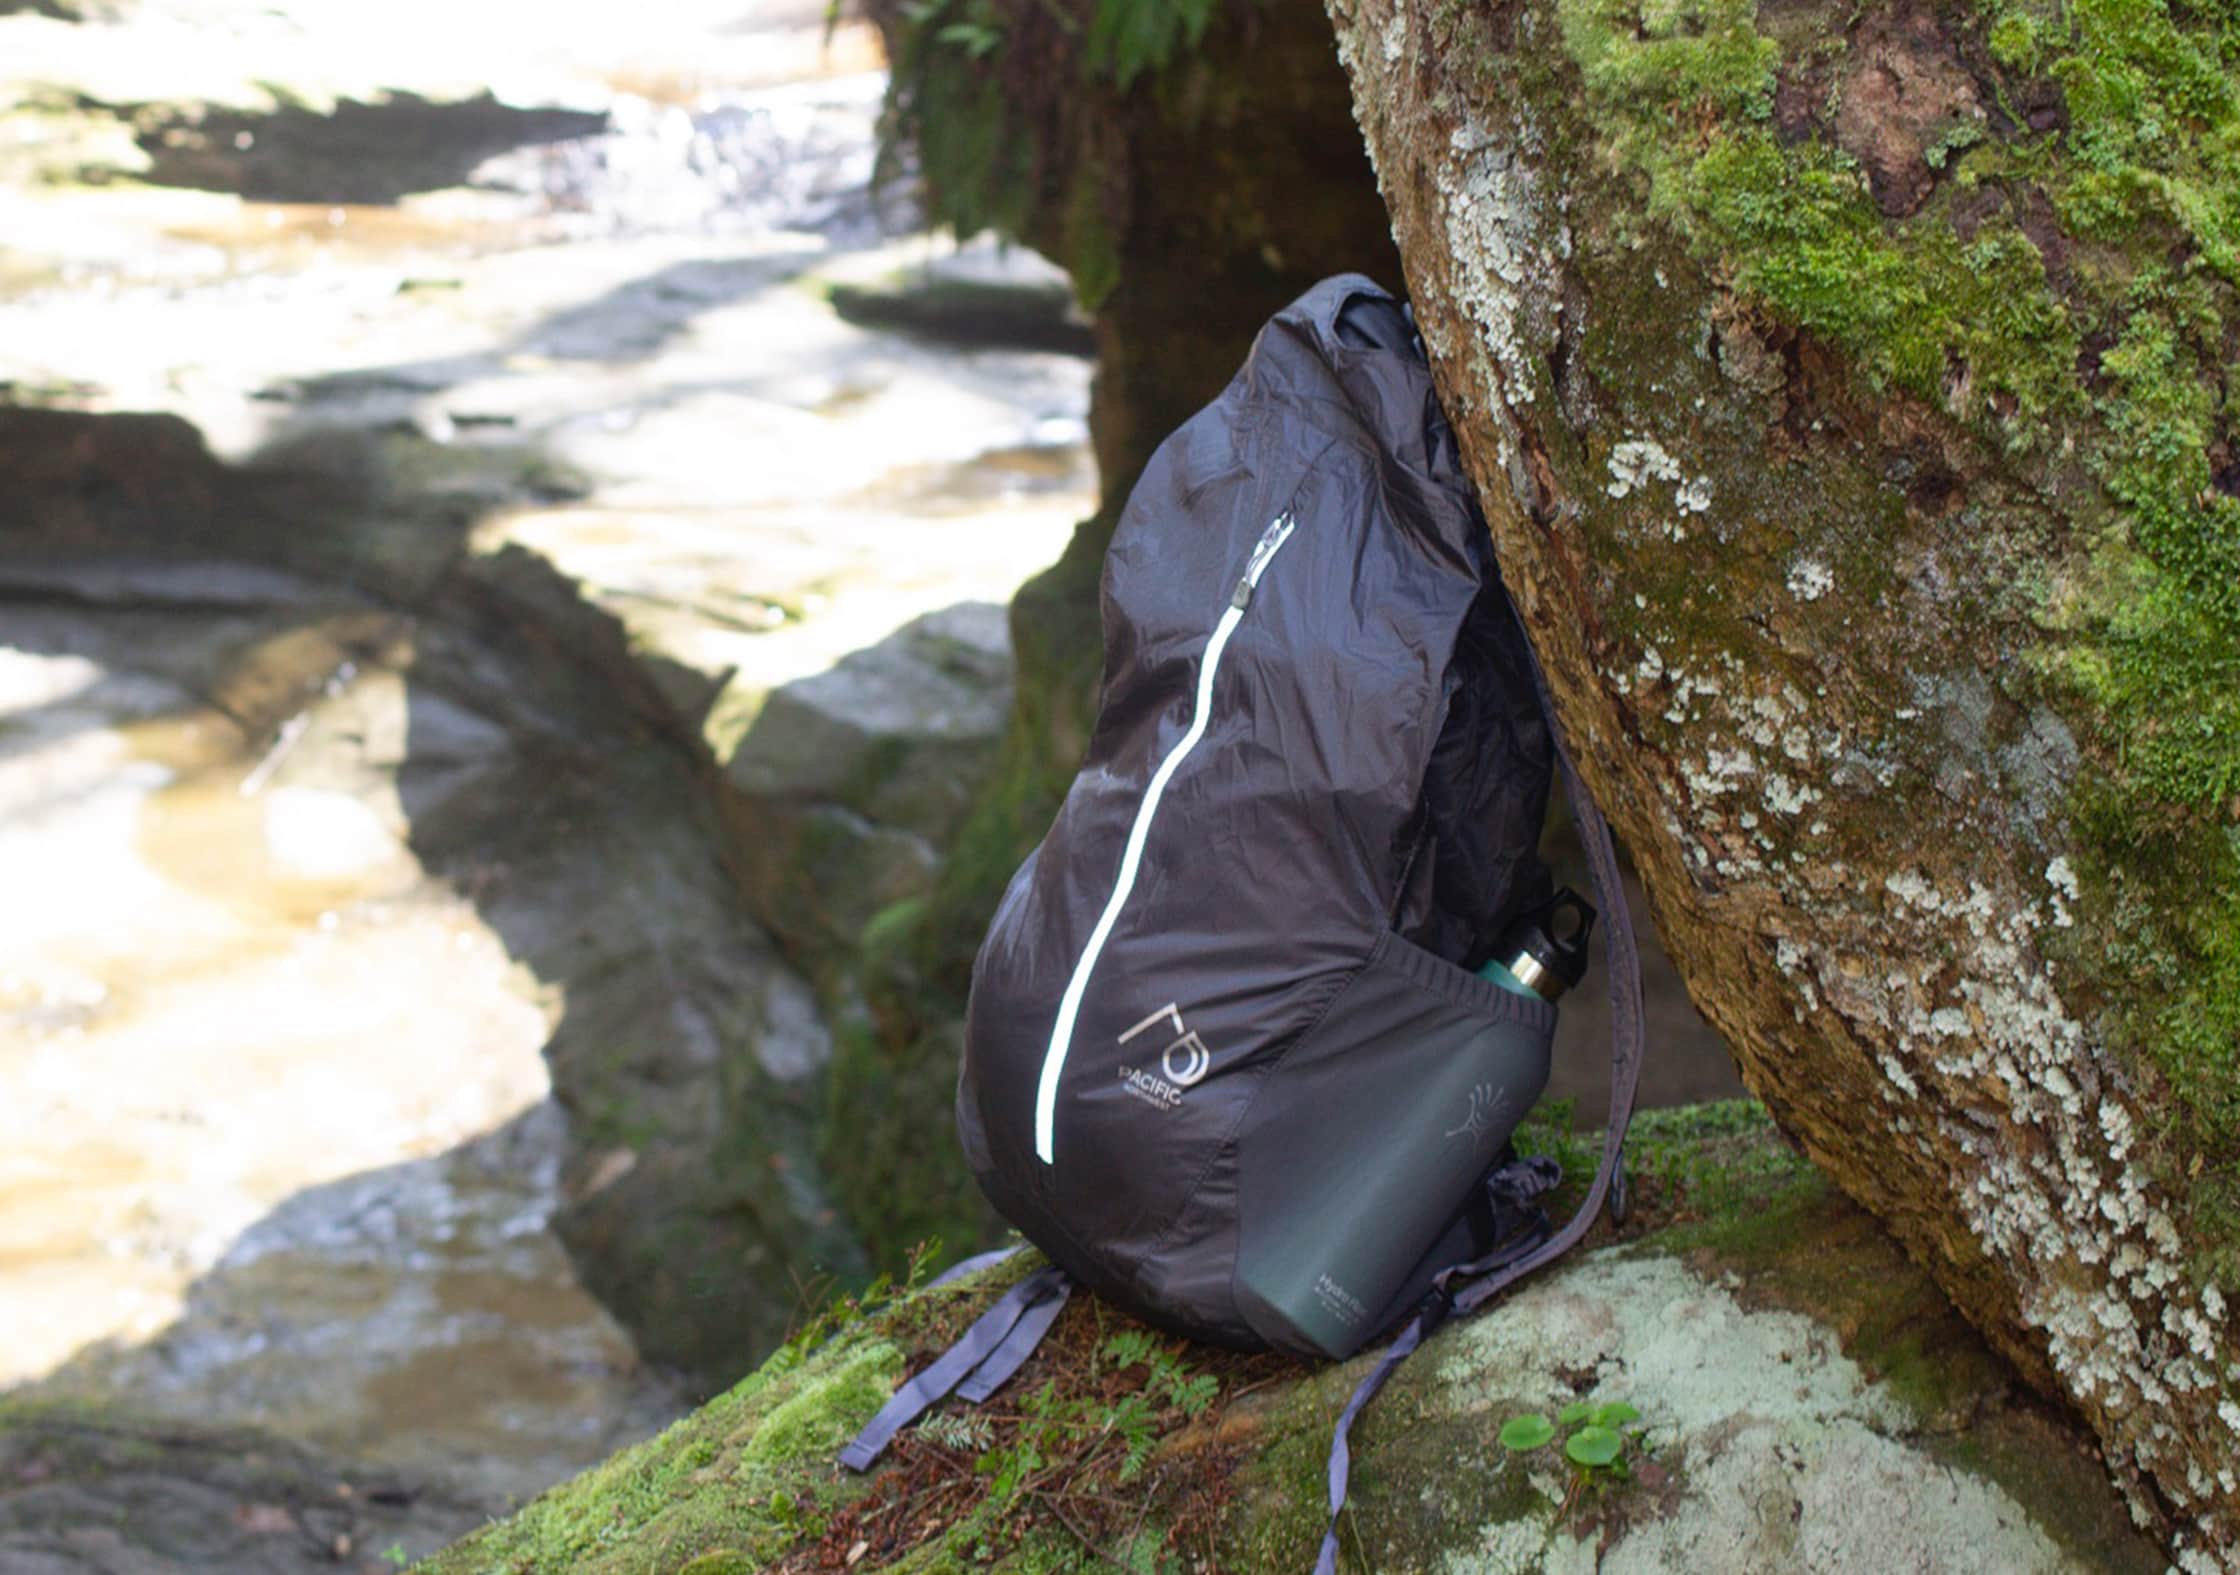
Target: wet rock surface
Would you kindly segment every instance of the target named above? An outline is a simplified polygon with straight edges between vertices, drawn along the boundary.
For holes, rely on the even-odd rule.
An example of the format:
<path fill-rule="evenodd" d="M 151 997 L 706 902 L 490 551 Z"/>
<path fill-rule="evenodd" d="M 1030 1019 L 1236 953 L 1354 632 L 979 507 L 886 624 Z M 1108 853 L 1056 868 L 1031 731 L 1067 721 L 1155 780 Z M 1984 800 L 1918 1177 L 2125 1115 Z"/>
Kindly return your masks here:
<path fill-rule="evenodd" d="M 302 1575 L 312 1571 L 388 1575 L 407 1556 L 474 1527 L 483 1516 L 477 1504 L 419 1473 L 345 1465 L 274 1437 L 248 1430 L 48 1408 L 0 1412 L 0 1566 L 14 1575 L 179 1575 L 192 1570 L 226 1571 L 230 1575 Z"/>

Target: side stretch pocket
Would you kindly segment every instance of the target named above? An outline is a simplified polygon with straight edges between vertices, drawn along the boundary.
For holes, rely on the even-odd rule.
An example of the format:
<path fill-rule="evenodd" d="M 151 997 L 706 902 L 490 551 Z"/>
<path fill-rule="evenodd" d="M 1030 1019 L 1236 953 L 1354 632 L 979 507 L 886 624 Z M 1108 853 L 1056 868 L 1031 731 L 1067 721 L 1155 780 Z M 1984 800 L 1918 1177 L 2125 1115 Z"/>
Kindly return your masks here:
<path fill-rule="evenodd" d="M 1313 1033 L 1271 1070 L 1238 1135 L 1237 1303 L 1245 1318 L 1268 1343 L 1289 1351 L 1343 1358 L 1377 1332 L 1371 1322 L 1448 1224 L 1546 1084 L 1556 1008 L 1539 998 L 1507 992 L 1388 931 Z"/>

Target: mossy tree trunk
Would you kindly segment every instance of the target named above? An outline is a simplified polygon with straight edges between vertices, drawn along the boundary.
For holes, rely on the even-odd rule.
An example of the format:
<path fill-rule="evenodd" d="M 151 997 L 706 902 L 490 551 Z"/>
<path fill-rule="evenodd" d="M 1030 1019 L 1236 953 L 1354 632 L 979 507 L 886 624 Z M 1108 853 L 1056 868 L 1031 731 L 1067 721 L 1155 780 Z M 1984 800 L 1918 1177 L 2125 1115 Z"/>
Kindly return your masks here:
<path fill-rule="evenodd" d="M 1440 386 L 1587 779 L 1634 851 L 1672 957 L 1779 1121 L 1844 1188 L 1883 1219 L 2008 1357 L 2087 1416 L 2140 1516 L 2196 1571 L 2240 1558 L 2234 1351 L 2219 1282 L 2232 1274 L 2240 1075 L 2240 524 L 2232 399 L 2240 275 L 2240 26 L 2150 0 L 1746 5 L 1740 0 L 1328 0 Z"/>

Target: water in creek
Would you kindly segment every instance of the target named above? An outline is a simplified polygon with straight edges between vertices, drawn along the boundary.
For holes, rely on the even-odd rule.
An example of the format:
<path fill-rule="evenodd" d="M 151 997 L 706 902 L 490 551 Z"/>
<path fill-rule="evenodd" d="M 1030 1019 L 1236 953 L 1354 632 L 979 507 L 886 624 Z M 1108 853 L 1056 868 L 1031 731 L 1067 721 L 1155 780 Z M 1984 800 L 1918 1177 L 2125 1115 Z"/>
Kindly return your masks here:
<path fill-rule="evenodd" d="M 118 15 L 0 14 L 0 222 L 28 243 L 0 260 L 0 390 L 86 415 L 13 465 L 14 487 L 56 480 L 0 537 L 0 1091 L 0 1396 L 259 1427 L 353 1461 L 441 1475 L 457 1505 L 500 1508 L 661 1425 L 687 1399 L 581 1285 L 551 1220 L 587 1178 L 544 1059 L 561 1022 L 602 992 L 662 997 L 660 944 L 625 953 L 609 931 L 689 930 L 696 970 L 797 1003 L 806 997 L 726 884 L 690 766 L 629 696 L 592 691 L 549 652 L 454 601 L 414 602 L 460 555 L 534 555 L 556 585 L 625 627 L 657 692 L 734 741 L 765 694 L 942 607 L 1007 599 L 1090 507 L 1085 360 L 1045 350 L 962 349 L 851 326 L 826 301 L 830 284 L 883 282 L 943 250 L 882 233 L 910 215 L 870 190 L 876 54 L 858 25 L 824 36 L 821 6 L 745 1 L 603 20 L 531 6 L 390 8 L 154 0 Z M 192 462 L 167 473 L 124 411 L 168 412 L 226 468 L 356 498 L 350 540 L 268 555 L 341 567 L 301 577 L 243 565 L 251 534 L 327 527 L 241 506 Z M 61 1570 L 266 1566 L 24 1537 L 57 1465 L 38 1456 L 0 1487 L 0 1566 Z M 169 510 L 201 557 L 156 561 L 82 549 L 127 513 L 159 539 Z M 812 1074 L 825 1041 L 795 1004 L 760 1048 L 774 1070 Z M 564 979 L 537 972 L 540 937 L 581 930 L 593 961 Z M 948 265 L 1048 286 L 1032 259 L 986 255 Z M 303 1528 L 306 1513 L 246 1506 L 228 1524 Z"/>
<path fill-rule="evenodd" d="M 577 1280 L 548 1230 L 567 1142 L 540 1052 L 560 1004 L 543 998 L 463 894 L 428 875 L 410 849 L 396 772 L 403 759 L 407 696 L 397 668 L 345 654 L 351 628 L 285 627 L 271 634 L 202 613 L 13 609 L 0 655 L 0 858 L 19 895 L 0 923 L 0 1319 L 0 1381 L 54 1397 L 269 1425 L 360 1458 L 458 1467 L 501 1494 L 528 1492 L 664 1418 L 675 1402 Z M 496 725 L 458 713 L 462 773 L 508 747 Z M 268 745 L 254 715 L 263 698 L 310 692 Z"/>

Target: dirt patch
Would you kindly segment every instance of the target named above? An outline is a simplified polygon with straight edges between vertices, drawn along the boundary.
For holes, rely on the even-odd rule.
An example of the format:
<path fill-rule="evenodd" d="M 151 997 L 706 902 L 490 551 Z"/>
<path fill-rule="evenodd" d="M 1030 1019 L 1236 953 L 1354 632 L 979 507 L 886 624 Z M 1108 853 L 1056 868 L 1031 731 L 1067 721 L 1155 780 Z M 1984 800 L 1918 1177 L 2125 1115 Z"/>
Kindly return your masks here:
<path fill-rule="evenodd" d="M 2013 199 L 2014 220 L 2039 253 L 2049 282 L 2058 294 L 2080 306 L 2078 277 L 2072 262 L 2073 242 L 2061 227 L 2052 203 L 2041 186 L 2030 185 L 2023 188 Z"/>

